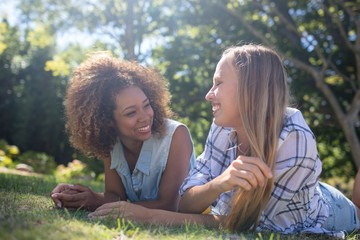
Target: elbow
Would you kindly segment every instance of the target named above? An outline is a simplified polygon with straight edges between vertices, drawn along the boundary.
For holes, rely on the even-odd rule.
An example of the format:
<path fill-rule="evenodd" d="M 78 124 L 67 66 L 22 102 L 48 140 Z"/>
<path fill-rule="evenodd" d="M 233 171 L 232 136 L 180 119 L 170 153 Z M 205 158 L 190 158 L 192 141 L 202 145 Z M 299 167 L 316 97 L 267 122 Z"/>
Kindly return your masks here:
<path fill-rule="evenodd" d="M 180 200 L 179 198 L 167 199 L 160 199 L 162 198 L 158 199 L 158 204 L 157 208 L 160 209 L 170 211 L 176 212 L 178 211 L 179 201 Z"/>
<path fill-rule="evenodd" d="M 185 196 L 181 197 L 181 198 L 178 205 L 178 211 L 184 213 L 192 213 L 193 211 L 192 212 L 190 208 L 189 210 L 189 204 L 186 200 L 186 196 Z"/>

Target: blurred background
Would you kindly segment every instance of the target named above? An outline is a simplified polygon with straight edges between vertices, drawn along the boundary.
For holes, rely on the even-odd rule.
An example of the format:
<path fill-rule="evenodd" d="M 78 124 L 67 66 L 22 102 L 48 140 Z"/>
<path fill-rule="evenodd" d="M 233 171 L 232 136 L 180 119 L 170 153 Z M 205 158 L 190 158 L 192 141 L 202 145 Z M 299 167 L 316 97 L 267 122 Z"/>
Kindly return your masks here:
<path fill-rule="evenodd" d="M 273 0 L 97 0 L 2 0 L 0 6 L 0 167 L 13 168 L 20 163 L 29 165 L 35 172 L 48 173 L 84 163 L 80 170 L 85 169 L 94 178 L 102 172 L 102 164 L 100 160 L 86 158 L 70 147 L 64 128 L 63 97 L 73 68 L 80 64 L 90 51 L 109 50 L 117 57 L 134 60 L 160 71 L 169 83 L 172 99 L 172 108 L 178 115 L 178 119 L 189 126 L 196 148 L 197 156 L 201 153 L 212 118 L 211 107 L 203 98 L 211 85 L 215 66 L 224 48 L 243 43 L 259 43 L 276 49 L 284 59 L 289 77 L 294 106 L 301 110 L 317 138 L 319 152 L 324 167 L 322 179 L 339 179 L 343 182 L 350 182 L 360 165 L 359 121 L 360 97 L 360 0 L 303 0 L 293 1 Z"/>

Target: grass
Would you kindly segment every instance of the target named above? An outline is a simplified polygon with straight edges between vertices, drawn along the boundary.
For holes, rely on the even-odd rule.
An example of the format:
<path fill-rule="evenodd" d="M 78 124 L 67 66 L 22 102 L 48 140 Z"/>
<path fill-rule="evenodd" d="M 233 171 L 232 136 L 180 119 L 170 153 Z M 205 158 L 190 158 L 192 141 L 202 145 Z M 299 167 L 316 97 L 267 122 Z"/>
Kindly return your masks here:
<path fill-rule="evenodd" d="M 329 239 L 327 236 L 306 234 L 298 235 L 290 235 L 286 236 L 272 233 L 256 233 L 230 234 L 222 230 L 208 229 L 200 226 L 192 225 L 188 225 L 176 228 L 152 225 L 141 225 L 126 221 L 122 219 L 114 220 L 92 221 L 87 218 L 88 212 L 80 210 L 74 211 L 70 211 L 62 209 L 55 209 L 49 194 L 53 188 L 57 183 L 54 177 L 48 176 L 28 176 L 5 173 L 0 173 L 0 239 L 51 239 L 55 240 L 60 239 L 68 240 L 73 239 L 157 239 L 228 239 L 257 239 L 261 240 L 266 239 L 272 240 L 281 239 L 289 239 L 318 240 Z M 90 183 L 91 187 L 96 190 L 101 191 L 102 186 L 98 183 Z M 348 239 L 358 239 L 359 235 L 352 235 Z"/>

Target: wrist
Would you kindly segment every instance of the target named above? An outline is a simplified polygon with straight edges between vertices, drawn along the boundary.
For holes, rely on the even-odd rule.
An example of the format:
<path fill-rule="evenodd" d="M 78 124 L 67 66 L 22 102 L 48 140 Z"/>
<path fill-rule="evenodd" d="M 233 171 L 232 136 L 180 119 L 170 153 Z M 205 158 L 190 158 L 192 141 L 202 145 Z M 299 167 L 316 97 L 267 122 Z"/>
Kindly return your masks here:
<path fill-rule="evenodd" d="M 221 186 L 221 185 L 216 182 L 216 179 L 213 180 L 209 182 L 208 183 L 208 191 L 213 194 L 216 198 L 220 196 L 220 194 L 224 192 L 224 191 Z"/>

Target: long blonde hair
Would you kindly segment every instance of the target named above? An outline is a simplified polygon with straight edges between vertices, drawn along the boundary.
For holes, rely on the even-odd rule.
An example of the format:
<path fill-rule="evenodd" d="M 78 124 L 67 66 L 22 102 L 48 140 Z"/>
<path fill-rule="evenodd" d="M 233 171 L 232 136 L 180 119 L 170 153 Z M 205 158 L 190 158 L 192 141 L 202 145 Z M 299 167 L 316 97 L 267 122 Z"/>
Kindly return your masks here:
<path fill-rule="evenodd" d="M 277 152 L 278 140 L 282 126 L 285 112 L 288 105 L 289 97 L 287 82 L 287 75 L 283 66 L 282 61 L 278 54 L 272 50 L 263 46 L 250 44 L 230 48 L 224 51 L 223 56 L 231 57 L 234 65 L 237 70 L 238 82 L 238 87 L 237 106 L 240 113 L 240 119 L 243 125 L 244 132 L 249 142 L 250 148 L 250 156 L 260 157 L 273 171 Z M 225 223 L 226 228 L 233 231 L 251 230 L 255 230 L 259 220 L 261 213 L 265 207 L 272 191 L 273 179 L 268 179 L 264 187 L 259 187 L 249 191 L 238 190 L 233 196 L 231 209 Z"/>

